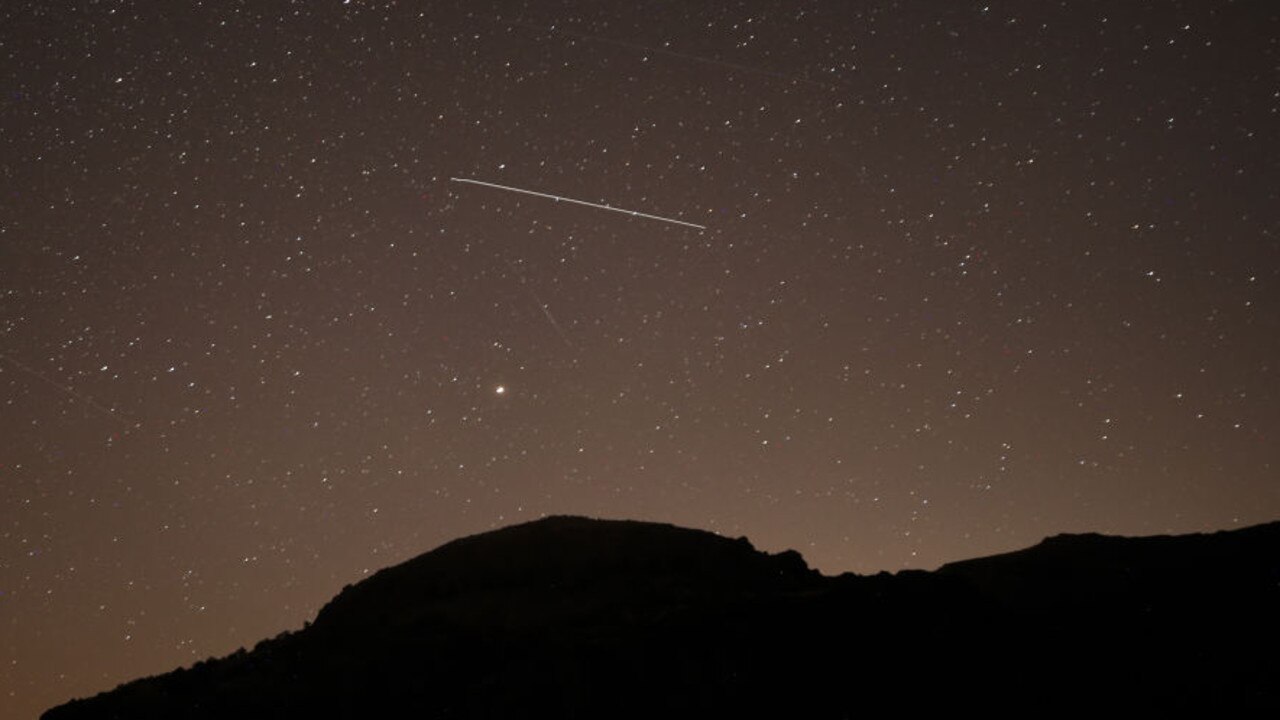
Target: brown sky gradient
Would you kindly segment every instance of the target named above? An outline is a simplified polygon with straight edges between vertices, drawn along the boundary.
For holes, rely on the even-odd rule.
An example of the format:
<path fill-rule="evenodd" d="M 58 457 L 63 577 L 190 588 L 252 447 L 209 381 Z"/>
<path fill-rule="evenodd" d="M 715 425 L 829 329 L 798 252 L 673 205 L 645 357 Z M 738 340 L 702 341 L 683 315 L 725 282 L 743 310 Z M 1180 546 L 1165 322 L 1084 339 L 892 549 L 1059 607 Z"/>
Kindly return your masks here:
<path fill-rule="evenodd" d="M 299 627 L 344 584 L 458 536 L 558 512 L 658 520 L 750 537 L 762 549 L 796 548 L 825 573 L 922 567 L 1023 546 L 1064 530 L 1140 534 L 1228 528 L 1278 518 L 1280 168 L 1280 11 L 1274 2 L 1064 3 L 684 3 L 341 3 L 9 3 L 0 16 L 0 643 L 0 702 L 16 717 Z M 706 225 L 703 230 L 449 180 L 468 178 Z"/>

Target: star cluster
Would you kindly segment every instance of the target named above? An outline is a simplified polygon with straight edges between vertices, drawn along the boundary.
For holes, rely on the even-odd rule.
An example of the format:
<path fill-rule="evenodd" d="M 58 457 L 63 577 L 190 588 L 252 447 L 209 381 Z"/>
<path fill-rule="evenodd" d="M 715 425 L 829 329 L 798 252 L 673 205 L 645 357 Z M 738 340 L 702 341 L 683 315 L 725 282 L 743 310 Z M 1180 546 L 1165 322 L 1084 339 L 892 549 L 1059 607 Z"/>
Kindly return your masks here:
<path fill-rule="evenodd" d="M 1019 548 L 1056 532 L 1190 533 L 1278 517 L 1280 246 L 1279 9 L 1271 2 L 682 3 L 331 2 L 10 2 L 0 15 L 0 594 L 0 700 L 18 716 L 298 628 L 343 585 L 456 537 L 557 512 L 657 520 L 750 537 L 762 549 L 795 548 L 823 572 L 897 570 Z"/>

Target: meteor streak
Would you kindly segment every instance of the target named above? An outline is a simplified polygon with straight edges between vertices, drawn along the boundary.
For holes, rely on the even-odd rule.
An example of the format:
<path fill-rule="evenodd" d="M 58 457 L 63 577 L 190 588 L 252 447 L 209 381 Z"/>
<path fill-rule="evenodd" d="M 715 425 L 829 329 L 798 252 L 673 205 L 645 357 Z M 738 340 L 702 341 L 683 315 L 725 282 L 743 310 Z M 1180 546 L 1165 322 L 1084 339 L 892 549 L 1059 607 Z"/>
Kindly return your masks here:
<path fill-rule="evenodd" d="M 450 182 L 466 183 L 545 198 L 560 202 L 566 202 L 624 214 L 636 217 L 660 221 L 698 229 L 705 230 L 705 226 L 666 217 L 594 203 L 576 199 L 544 193 L 472 179 L 451 177 Z"/>
<path fill-rule="evenodd" d="M 102 405 L 89 396 L 78 392 L 69 386 L 61 383 L 51 378 L 47 375 L 4 353 L 0 353 L 0 358 L 6 361 L 23 372 L 40 380 L 99 413 L 123 424 L 127 432 L 141 425 L 121 413 Z"/>
<path fill-rule="evenodd" d="M 548 307 L 541 299 L 531 285 L 527 284 L 524 274 L 517 269 L 508 259 L 502 258 L 510 271 L 518 277 L 521 286 L 527 290 L 540 310 L 565 344 L 572 349 L 576 349 L 564 331 L 551 313 Z"/>

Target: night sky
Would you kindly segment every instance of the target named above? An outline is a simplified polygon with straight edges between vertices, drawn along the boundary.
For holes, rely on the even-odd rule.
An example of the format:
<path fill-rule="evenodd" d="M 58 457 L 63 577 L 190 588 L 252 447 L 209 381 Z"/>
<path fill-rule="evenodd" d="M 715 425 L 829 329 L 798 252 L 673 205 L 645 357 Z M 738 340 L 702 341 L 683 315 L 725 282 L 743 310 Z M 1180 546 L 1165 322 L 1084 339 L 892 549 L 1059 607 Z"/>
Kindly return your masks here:
<path fill-rule="evenodd" d="M 1258 2 L 431 2 L 30 2 L 5 2 L 0 22 L 0 702 L 14 718 L 300 627 L 344 585 L 459 536 L 556 513 L 657 520 L 749 537 L 762 550 L 797 549 L 824 573 L 924 567 L 1028 545 L 1057 532 L 1144 534 L 1225 529 L 1280 517 L 1280 5 Z M 532 192 L 657 216 L 652 218 L 527 194 Z"/>

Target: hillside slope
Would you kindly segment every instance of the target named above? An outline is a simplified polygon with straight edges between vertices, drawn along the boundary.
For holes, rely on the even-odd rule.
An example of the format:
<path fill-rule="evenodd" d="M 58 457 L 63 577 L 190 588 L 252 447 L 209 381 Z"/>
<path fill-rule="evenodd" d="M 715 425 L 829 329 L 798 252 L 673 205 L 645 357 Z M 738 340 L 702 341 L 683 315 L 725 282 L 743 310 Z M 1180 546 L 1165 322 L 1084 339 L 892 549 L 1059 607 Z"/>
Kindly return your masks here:
<path fill-rule="evenodd" d="M 1273 650 L 1280 633 L 1280 523 L 1216 534 L 1160 538 L 1060 536 L 1023 551 L 947 565 L 935 572 L 824 577 L 809 569 L 797 553 L 764 554 L 745 541 L 667 525 L 554 517 L 454 541 L 342 590 L 306 629 L 262 642 L 254 650 L 123 685 L 113 691 L 51 709 L 45 719 L 175 717 L 189 718 L 405 716 L 453 718 L 506 717 L 846 717 L 871 712 L 976 710 L 1061 713 L 1108 709 L 1280 710 L 1280 664 Z"/>

